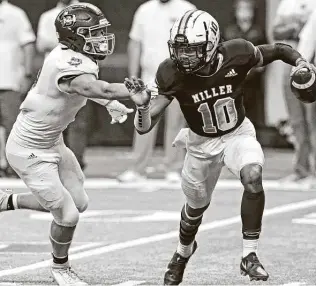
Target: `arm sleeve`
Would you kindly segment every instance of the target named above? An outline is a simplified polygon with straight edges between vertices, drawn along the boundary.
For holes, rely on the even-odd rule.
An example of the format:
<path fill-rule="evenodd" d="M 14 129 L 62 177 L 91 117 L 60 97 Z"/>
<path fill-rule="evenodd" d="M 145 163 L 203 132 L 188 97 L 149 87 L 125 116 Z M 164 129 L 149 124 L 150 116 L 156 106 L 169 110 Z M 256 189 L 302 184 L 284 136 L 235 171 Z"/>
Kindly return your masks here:
<path fill-rule="evenodd" d="M 257 47 L 253 45 L 250 41 L 245 40 L 241 38 L 231 40 L 227 41 L 226 49 L 228 49 L 228 51 L 231 55 L 232 59 L 239 63 L 238 64 L 243 66 L 249 70 L 257 66 L 261 66 L 262 61 L 262 57 L 260 52 Z"/>
<path fill-rule="evenodd" d="M 146 132 L 150 129 L 151 125 L 150 104 L 144 108 L 140 109 L 139 107 L 136 111 L 134 119 L 134 125 L 137 130 L 141 132 Z"/>
<path fill-rule="evenodd" d="M 25 12 L 23 11 L 21 11 L 21 12 L 18 19 L 19 19 L 18 26 L 19 24 L 19 32 L 18 37 L 20 45 L 23 46 L 27 44 L 35 42 L 36 38 L 34 33 L 30 22 Z"/>
<path fill-rule="evenodd" d="M 286 63 L 293 66 L 296 66 L 296 61 L 300 58 L 302 58 L 301 54 L 290 46 L 285 44 L 280 43 L 276 43 L 276 44 L 265 45 L 261 45 L 257 46 L 259 50 L 261 53 L 263 61 L 262 65 L 264 66 L 272 62 L 277 60 L 281 60 Z"/>

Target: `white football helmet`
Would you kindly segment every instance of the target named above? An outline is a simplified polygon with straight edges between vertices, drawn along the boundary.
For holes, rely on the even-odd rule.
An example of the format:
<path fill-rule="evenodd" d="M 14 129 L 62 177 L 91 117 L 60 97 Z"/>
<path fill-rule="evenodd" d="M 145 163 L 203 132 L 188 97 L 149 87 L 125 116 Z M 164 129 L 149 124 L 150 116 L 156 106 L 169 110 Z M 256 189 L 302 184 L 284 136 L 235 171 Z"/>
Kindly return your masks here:
<path fill-rule="evenodd" d="M 176 64 L 179 70 L 185 73 L 192 73 L 197 71 L 203 67 L 208 62 L 213 60 L 216 54 L 216 50 L 220 41 L 220 32 L 218 22 L 207 12 L 200 10 L 191 10 L 187 12 L 175 22 L 170 32 L 170 39 L 168 43 L 171 58 Z"/>

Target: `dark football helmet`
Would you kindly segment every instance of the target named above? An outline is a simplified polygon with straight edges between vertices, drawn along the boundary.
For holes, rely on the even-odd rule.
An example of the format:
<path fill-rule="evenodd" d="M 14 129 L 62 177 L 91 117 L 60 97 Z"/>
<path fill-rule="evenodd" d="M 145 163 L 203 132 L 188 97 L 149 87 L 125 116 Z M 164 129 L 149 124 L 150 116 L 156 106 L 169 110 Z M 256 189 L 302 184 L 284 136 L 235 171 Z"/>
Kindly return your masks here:
<path fill-rule="evenodd" d="M 113 53 L 115 42 L 115 37 L 113 33 L 107 33 L 107 27 L 111 25 L 100 9 L 89 3 L 79 3 L 70 5 L 63 9 L 58 15 L 55 21 L 56 32 L 60 43 L 75 51 L 92 56 L 94 59 L 101 60 Z"/>
<path fill-rule="evenodd" d="M 295 96 L 301 101 L 305 103 L 311 103 L 316 101 L 316 77 L 315 72 L 314 70 L 310 70 L 306 68 L 301 68 L 296 71 L 292 74 L 291 75 L 290 79 L 291 89 Z"/>

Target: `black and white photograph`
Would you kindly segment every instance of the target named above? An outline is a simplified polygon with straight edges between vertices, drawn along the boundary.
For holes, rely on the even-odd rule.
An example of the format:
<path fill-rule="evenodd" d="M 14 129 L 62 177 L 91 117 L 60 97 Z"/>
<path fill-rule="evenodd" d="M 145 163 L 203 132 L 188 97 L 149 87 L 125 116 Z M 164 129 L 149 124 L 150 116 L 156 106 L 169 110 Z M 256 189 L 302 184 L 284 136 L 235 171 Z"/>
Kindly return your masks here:
<path fill-rule="evenodd" d="M 245 285 L 316 286 L 316 0 L 0 0 L 0 286 L 58 286 Z"/>

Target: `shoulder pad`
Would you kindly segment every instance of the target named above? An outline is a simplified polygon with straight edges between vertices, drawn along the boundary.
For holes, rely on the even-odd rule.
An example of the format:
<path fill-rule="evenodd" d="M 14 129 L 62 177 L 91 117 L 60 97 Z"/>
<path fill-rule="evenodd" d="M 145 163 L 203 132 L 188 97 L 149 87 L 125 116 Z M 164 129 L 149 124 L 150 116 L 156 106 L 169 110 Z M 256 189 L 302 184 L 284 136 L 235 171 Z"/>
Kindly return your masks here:
<path fill-rule="evenodd" d="M 222 43 L 219 47 L 219 52 L 220 52 L 225 56 L 223 57 L 227 59 L 230 61 L 236 61 L 240 64 L 244 64 L 248 62 L 255 54 L 255 49 L 254 45 L 250 42 L 246 40 L 242 39 L 234 39 L 232 40 L 226 41 Z"/>
<path fill-rule="evenodd" d="M 60 56 L 57 60 L 57 66 L 61 73 L 62 72 L 71 73 L 75 74 L 90 73 L 95 75 L 98 77 L 99 68 L 97 63 L 93 61 L 89 58 L 83 54 L 77 53 L 71 50 L 67 49 L 68 50 L 61 50 Z"/>
<path fill-rule="evenodd" d="M 156 83 L 160 92 L 166 92 L 170 90 L 174 85 L 178 74 L 179 72 L 176 67 L 176 66 L 173 61 L 169 58 L 168 58 L 162 62 L 159 66 L 156 75 Z"/>

